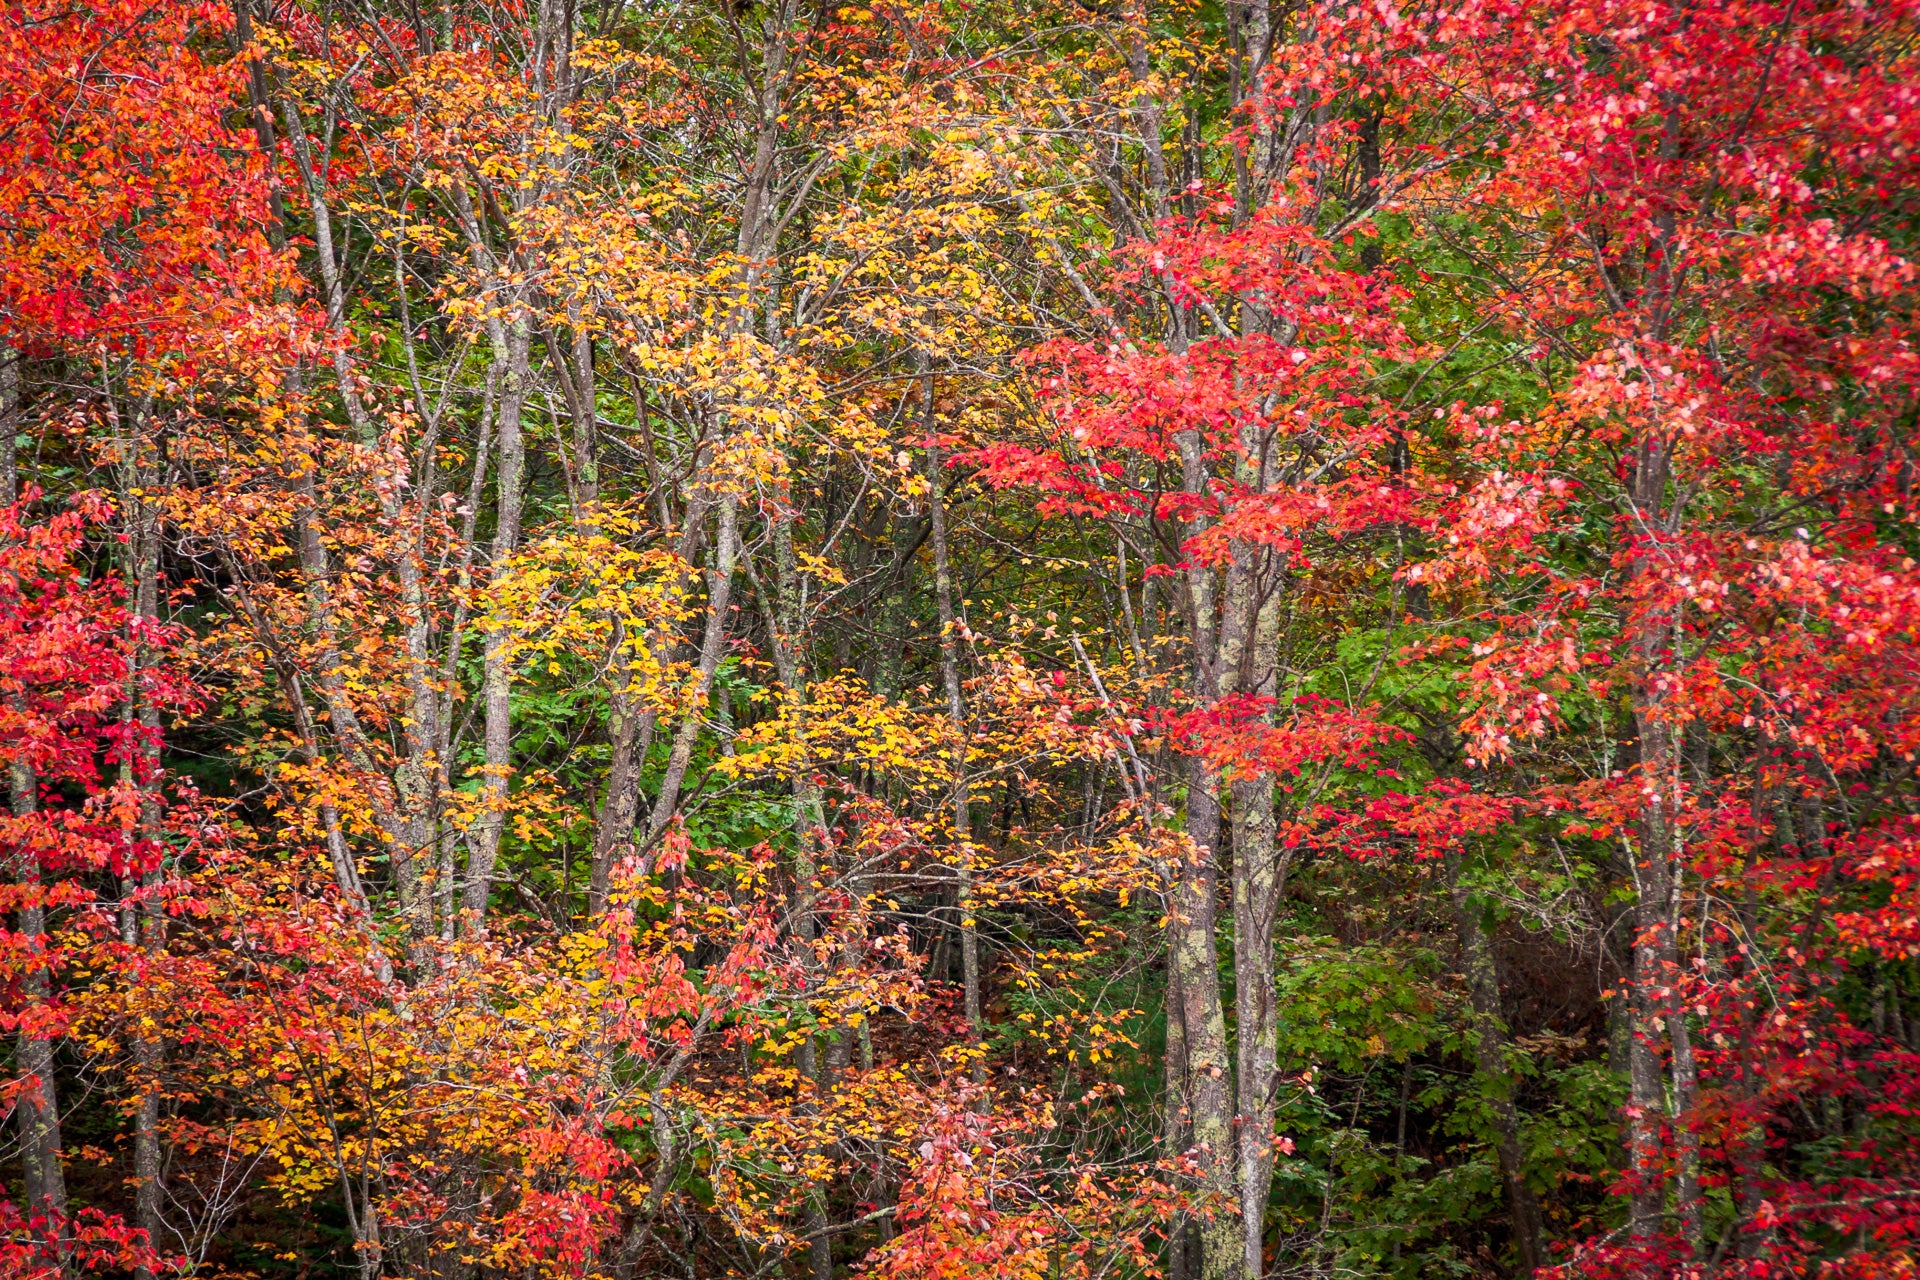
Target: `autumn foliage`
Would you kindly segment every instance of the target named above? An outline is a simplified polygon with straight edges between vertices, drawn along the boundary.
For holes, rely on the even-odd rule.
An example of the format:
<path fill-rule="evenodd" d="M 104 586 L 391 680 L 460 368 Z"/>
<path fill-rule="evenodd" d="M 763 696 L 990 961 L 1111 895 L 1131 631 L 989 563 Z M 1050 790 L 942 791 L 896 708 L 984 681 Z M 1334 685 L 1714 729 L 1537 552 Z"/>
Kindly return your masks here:
<path fill-rule="evenodd" d="M 1920 548 L 1914 530 L 1920 8 L 1797 0 L 900 4 L 300 4 L 26 0 L 0 13 L 0 883 L 0 1275 L 727 1278 L 1048 1280 L 1487 1277 L 1897 1280 L 1920 1251 Z"/>

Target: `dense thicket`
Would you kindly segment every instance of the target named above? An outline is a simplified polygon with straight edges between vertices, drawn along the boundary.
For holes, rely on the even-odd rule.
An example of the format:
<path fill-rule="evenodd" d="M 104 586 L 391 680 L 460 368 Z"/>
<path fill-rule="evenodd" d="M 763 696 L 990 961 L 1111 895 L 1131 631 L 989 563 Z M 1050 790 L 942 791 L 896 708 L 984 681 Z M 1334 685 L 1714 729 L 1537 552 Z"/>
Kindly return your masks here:
<path fill-rule="evenodd" d="M 12 806 L 1 822 L 6 1129 L 0 1260 L 8 1276 L 998 1277 L 1911 1276 L 1920 1221 L 1920 570 L 1914 561 L 1920 14 L 1911 0 L 1242 0 L 816 3 L 812 0 L 17 0 L 0 15 L 0 727 Z"/>

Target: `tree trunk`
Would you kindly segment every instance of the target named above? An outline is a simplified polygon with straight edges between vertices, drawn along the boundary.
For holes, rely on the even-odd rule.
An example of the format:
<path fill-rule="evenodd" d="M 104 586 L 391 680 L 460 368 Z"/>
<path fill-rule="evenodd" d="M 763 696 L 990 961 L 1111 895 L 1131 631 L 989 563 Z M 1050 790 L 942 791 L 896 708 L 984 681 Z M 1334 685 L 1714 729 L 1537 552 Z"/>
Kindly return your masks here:
<path fill-rule="evenodd" d="M 1662 1131 L 1669 1116 L 1668 1082 L 1661 1051 L 1685 1016 L 1675 1000 L 1679 976 L 1675 953 L 1680 888 L 1675 860 L 1678 807 L 1678 750 L 1661 673 L 1670 665 L 1674 617 L 1656 607 L 1638 622 L 1632 641 L 1636 669 L 1633 703 L 1643 801 L 1638 823 L 1639 847 L 1630 854 L 1635 893 L 1632 992 L 1635 1026 L 1630 1048 L 1629 1147 L 1638 1187 L 1630 1199 L 1630 1231 L 1636 1240 L 1651 1240 L 1665 1228 L 1666 1154 Z M 1665 502 L 1671 462 L 1663 441 L 1647 437 L 1637 447 L 1631 494 L 1637 526 L 1652 535 L 1665 532 L 1675 516 Z M 1697 1153 L 1685 1149 L 1691 1131 L 1677 1123 L 1683 1180 L 1677 1189 L 1680 1223 L 1689 1238 L 1698 1235 Z M 1633 569 L 1641 577 L 1656 571 L 1643 561 Z M 1692 1074 L 1689 1052 L 1685 1072 Z"/>
<path fill-rule="evenodd" d="M 1243 1233 L 1233 1214 L 1237 1207 L 1231 1071 L 1217 961 L 1215 850 L 1220 830 L 1217 777 L 1205 761 L 1195 758 L 1189 764 L 1187 832 L 1192 848 L 1175 869 L 1174 902 L 1168 920 L 1169 960 L 1181 999 L 1181 1019 L 1186 1036 L 1189 1124 L 1201 1191 L 1209 1203 L 1199 1225 L 1202 1280 L 1231 1280 L 1244 1274 Z"/>
<path fill-rule="evenodd" d="M 137 419 L 123 437 L 123 490 L 120 501 L 127 520 L 129 611 L 136 623 L 156 626 L 159 620 L 160 523 L 158 513 L 138 495 L 160 479 L 145 466 L 145 446 Z M 134 1114 L 134 1151 L 135 1223 L 157 1248 L 161 1229 L 162 1175 L 159 1124 L 165 1046 L 158 1037 L 145 1035 L 136 1027 L 130 1039 L 136 1077 L 142 1089 Z M 138 763 L 131 755 L 122 764 L 122 777 L 143 789 L 139 831 L 158 848 L 162 799 L 151 791 L 158 781 L 161 721 L 158 708 L 144 695 L 139 683 L 151 657 L 143 643 L 136 642 L 129 679 L 126 715 L 142 727 Z M 165 920 L 158 898 L 165 871 L 157 862 L 140 873 L 140 893 L 133 893 L 131 879 L 123 883 L 123 943 L 153 956 L 163 947 Z M 152 1268 L 136 1267 L 136 1280 L 153 1280 Z"/>
<path fill-rule="evenodd" d="M 597 916 L 605 912 L 615 864 L 632 851 L 644 765 L 652 743 L 655 719 L 651 712 L 643 711 L 625 687 L 615 687 L 609 694 L 608 732 L 610 757 L 605 791 L 596 821 L 588 899 L 589 914 Z M 616 634 L 616 652 L 622 640 Z"/>
<path fill-rule="evenodd" d="M 1670 908 L 1666 936 L 1675 953 L 1670 954 L 1666 1022 L 1670 1043 L 1671 1099 L 1669 1117 L 1676 1153 L 1676 1196 L 1680 1231 L 1694 1257 L 1700 1256 L 1704 1246 L 1699 1139 L 1692 1126 L 1692 1112 L 1697 1096 L 1697 1071 L 1693 1055 L 1677 950 L 1682 915 L 1684 872 L 1676 865 L 1670 877 Z"/>
<path fill-rule="evenodd" d="M 951 731 L 953 735 L 951 811 L 961 861 L 956 866 L 955 902 L 963 977 L 963 1008 L 975 1052 L 970 1061 L 970 1076 L 977 1085 L 985 1082 L 983 1004 L 977 927 L 972 912 L 971 825 L 967 754 L 968 732 L 959 661 L 959 623 L 954 605 L 945 510 L 942 449 L 933 439 L 934 418 L 932 374 L 923 373 L 924 424 L 927 434 L 927 454 L 932 490 L 929 498 L 941 669 Z"/>
<path fill-rule="evenodd" d="M 23 1029 L 16 1038 L 16 1070 L 25 1083 L 16 1104 L 22 1145 L 24 1191 L 29 1215 L 64 1220 L 67 1211 L 61 1128 L 53 1042 Z M 37 859 L 30 850 L 21 852 L 16 873 L 31 902 L 20 911 L 19 929 L 30 957 L 44 957 L 46 948 L 46 909 L 35 898 L 42 882 Z M 16 819 L 29 817 L 38 811 L 37 779 L 30 765 L 15 761 L 10 766 L 11 807 Z M 27 1006 L 43 1006 L 51 1000 L 51 976 L 44 964 L 30 961 L 22 985 Z"/>
<path fill-rule="evenodd" d="M 1642 844 L 1634 856 L 1635 903 L 1632 990 L 1633 1027 L 1629 1043 L 1629 1149 L 1637 1188 L 1630 1197 L 1630 1228 L 1635 1239 L 1652 1240 L 1663 1228 L 1665 1193 L 1663 1126 L 1666 1109 L 1666 1094 L 1660 1042 L 1669 1001 L 1659 992 L 1667 979 L 1666 906 L 1671 893 L 1664 818 L 1656 803 L 1642 818 Z"/>
<path fill-rule="evenodd" d="M 805 647 L 806 622 L 799 594 L 798 566 L 792 533 L 792 509 L 789 505 L 772 516 L 775 581 L 768 629 L 777 677 L 783 686 L 786 710 L 797 728 L 804 724 L 806 710 L 805 690 L 808 674 Z M 810 985 L 821 980 L 813 944 L 818 932 L 814 912 L 821 870 L 817 862 L 823 823 L 821 792 L 805 759 L 791 781 L 796 849 L 794 870 L 793 931 L 805 952 L 802 959 L 810 974 Z M 833 1090 L 835 1078 L 851 1062 L 851 1043 L 843 1032 L 839 1038 L 822 1046 L 819 1037 L 809 1037 L 800 1052 L 801 1070 L 821 1096 Z M 832 1243 L 827 1208 L 827 1186 L 810 1189 L 805 1205 L 811 1280 L 832 1280 Z M 847 948 L 839 963 L 858 964 L 858 950 Z"/>
<path fill-rule="evenodd" d="M 470 835 L 466 881 L 463 889 L 462 908 L 473 931 L 482 931 L 503 835 L 512 766 L 512 733 L 510 636 L 498 630 L 487 633 L 483 659 L 484 755 L 481 805 Z M 495 583 L 503 577 L 520 541 L 525 478 L 525 445 L 521 418 L 531 381 L 530 360 L 531 330 L 526 317 L 520 316 L 495 328 L 495 360 L 500 370 L 501 399 L 497 419 L 496 525 L 490 553 L 490 576 Z"/>
<path fill-rule="evenodd" d="M 659 726 L 655 713 L 640 706 L 625 685 L 617 682 L 610 695 L 609 734 L 611 753 L 606 788 L 596 822 L 589 894 L 589 911 L 596 916 L 604 911 L 614 865 L 632 852 L 644 771 Z M 689 566 L 699 557 L 708 505 L 706 496 L 697 489 L 689 500 L 679 538 L 678 555 Z M 664 636 L 654 636 L 649 643 L 674 648 Z M 683 576 L 682 590 L 690 589 L 691 581 Z M 615 635 L 616 654 L 623 637 Z"/>
<path fill-rule="evenodd" d="M 1198 1173 L 1198 1188 L 1211 1210 L 1197 1220 L 1199 1274 L 1203 1280 L 1237 1280 L 1244 1272 L 1244 1237 L 1232 1213 L 1238 1208 L 1232 1076 L 1218 971 L 1217 864 L 1221 832 L 1220 779 L 1206 759 L 1194 755 L 1187 760 L 1186 831 L 1189 849 L 1171 870 L 1172 899 L 1166 925 L 1169 969 L 1180 999 L 1187 1060 L 1187 1126 Z M 1188 631 L 1192 696 L 1209 702 L 1220 694 L 1213 570 L 1201 562 L 1189 563 L 1181 582 Z M 1179 438 L 1184 492 L 1205 494 L 1210 480 L 1199 435 L 1190 432 Z M 1207 525 L 1198 517 L 1183 526 L 1186 540 L 1201 535 Z"/>
<path fill-rule="evenodd" d="M 0 343 L 0 507 L 10 507 L 18 501 L 17 438 L 23 423 L 24 404 L 21 387 L 21 356 L 8 344 Z"/>
<path fill-rule="evenodd" d="M 704 710 L 715 672 L 725 653 L 733 578 L 739 545 L 737 524 L 738 498 L 727 493 L 718 499 L 717 533 L 712 551 L 713 567 L 708 575 L 708 601 L 703 639 L 684 718 L 677 727 L 648 826 L 646 841 L 650 846 L 662 836 L 673 819 L 704 716 Z"/>
<path fill-rule="evenodd" d="M 1167 966 L 1165 999 L 1166 1039 L 1164 1056 L 1162 1157 L 1168 1160 L 1178 1159 L 1189 1147 L 1187 1088 L 1187 1057 L 1181 999 L 1178 988 L 1176 968 L 1170 961 Z M 1167 1280 L 1190 1280 L 1191 1274 L 1187 1245 L 1192 1223 L 1183 1215 L 1176 1215 L 1167 1228 Z M 1170 904 L 1172 895 L 1170 885 L 1168 899 Z"/>
<path fill-rule="evenodd" d="M 1505 1188 L 1521 1274 L 1530 1275 L 1545 1264 L 1542 1215 L 1538 1199 L 1525 1180 L 1524 1148 L 1519 1114 L 1512 1097 L 1513 1075 L 1495 956 L 1462 878 L 1462 857 L 1457 849 L 1446 851 L 1444 865 L 1471 1010 L 1475 1060 L 1495 1123 L 1495 1150 Z"/>
<path fill-rule="evenodd" d="M 59 1104 L 52 1041 L 36 1037 L 25 1026 L 16 1036 L 16 1073 L 25 1082 L 16 1103 L 22 1149 L 23 1185 L 27 1214 L 64 1221 L 67 1210 Z M 4 453 L 0 453 L 0 505 L 12 506 L 20 499 L 14 441 L 23 409 L 18 354 L 0 346 L 0 434 L 4 434 Z M 17 848 L 14 873 L 27 898 L 16 923 L 29 957 L 45 955 L 46 914 L 36 895 L 41 883 L 39 862 L 29 845 Z M 21 758 L 9 761 L 10 808 L 16 820 L 29 818 L 38 811 L 38 779 L 31 763 Z M 28 960 L 21 991 L 28 1006 L 44 1005 L 51 999 L 51 976 L 44 965 Z"/>
<path fill-rule="evenodd" d="M 1264 1211 L 1273 1175 L 1277 1023 L 1274 935 L 1276 916 L 1287 869 L 1287 855 L 1277 847 L 1274 780 L 1263 774 L 1232 781 L 1234 954 L 1236 1017 L 1238 1175 L 1245 1276 L 1255 1280 L 1264 1273 Z M 1251 650 L 1252 672 L 1245 691 L 1269 698 L 1277 692 L 1278 606 L 1271 597 L 1259 603 Z"/>

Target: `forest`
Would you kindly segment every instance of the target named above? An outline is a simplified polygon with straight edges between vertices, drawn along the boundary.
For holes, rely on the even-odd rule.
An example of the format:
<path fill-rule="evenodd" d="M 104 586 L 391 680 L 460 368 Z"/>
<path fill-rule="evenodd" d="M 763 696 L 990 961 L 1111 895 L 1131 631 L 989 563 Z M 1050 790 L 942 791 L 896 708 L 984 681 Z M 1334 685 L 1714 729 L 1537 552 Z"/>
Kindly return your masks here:
<path fill-rule="evenodd" d="M 0 1277 L 236 1280 L 1914 1280 L 1920 1227 L 1920 0 L 9 0 L 0 14 L 0 1074 Z"/>

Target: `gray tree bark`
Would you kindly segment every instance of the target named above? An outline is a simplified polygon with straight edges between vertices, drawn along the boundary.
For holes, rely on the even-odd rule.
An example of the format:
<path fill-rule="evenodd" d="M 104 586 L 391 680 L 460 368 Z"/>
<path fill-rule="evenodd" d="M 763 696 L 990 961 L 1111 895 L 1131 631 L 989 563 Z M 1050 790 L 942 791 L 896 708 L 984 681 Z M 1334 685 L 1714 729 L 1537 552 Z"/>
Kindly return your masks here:
<path fill-rule="evenodd" d="M 16 1070 L 27 1083 L 16 1104 L 22 1151 L 23 1190 L 28 1214 L 64 1220 L 67 1210 L 62 1137 L 53 1043 L 23 1028 L 15 1038 Z M 51 976 L 44 964 L 31 959 L 45 956 L 47 920 L 44 907 L 34 899 L 41 884 L 40 865 L 30 847 L 15 850 L 12 871 L 30 901 L 20 910 L 17 925 L 30 958 L 24 971 L 23 993 L 29 1005 L 44 1005 L 51 997 Z M 19 355 L 10 348 L 0 345 L 0 486 L 0 505 L 12 506 L 20 499 L 15 442 L 24 410 Z M 10 809 L 18 820 L 38 813 L 38 778 L 31 763 L 17 758 L 9 762 Z"/>
<path fill-rule="evenodd" d="M 927 433 L 927 462 L 932 489 L 929 499 L 942 682 L 954 744 L 950 764 L 952 774 L 951 813 L 962 861 L 955 869 L 954 905 L 963 973 L 963 1010 L 975 1048 L 980 1050 L 984 1036 L 981 969 L 977 927 L 972 913 L 971 824 L 967 753 L 968 729 L 960 669 L 959 620 L 954 603 L 945 507 L 946 499 L 942 450 L 931 438 L 935 424 L 932 374 L 923 374 L 923 424 Z M 985 1060 L 979 1052 L 970 1061 L 969 1074 L 976 1085 L 985 1083 Z"/>

